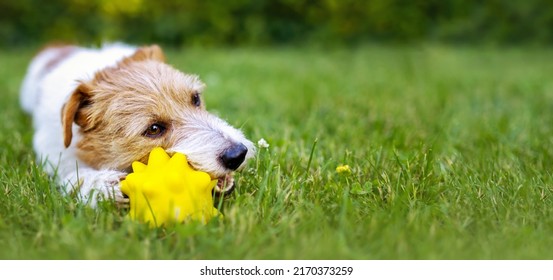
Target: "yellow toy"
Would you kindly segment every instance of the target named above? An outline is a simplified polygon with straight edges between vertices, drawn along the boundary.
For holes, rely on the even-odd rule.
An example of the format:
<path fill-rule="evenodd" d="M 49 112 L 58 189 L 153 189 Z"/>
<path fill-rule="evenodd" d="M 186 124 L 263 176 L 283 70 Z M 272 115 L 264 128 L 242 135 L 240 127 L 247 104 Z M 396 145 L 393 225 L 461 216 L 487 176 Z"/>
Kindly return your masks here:
<path fill-rule="evenodd" d="M 131 219 L 149 223 L 153 226 L 158 226 L 193 220 L 206 223 L 212 218 L 221 214 L 213 205 L 212 191 L 218 180 L 212 180 L 207 173 L 193 170 L 189 165 L 185 155 L 176 152 L 171 158 L 162 148 L 157 147 L 150 153 L 147 165 L 137 162 L 132 163 L 133 173 L 129 174 L 121 183 L 121 191 L 130 198 L 130 208 L 129 215 Z"/>

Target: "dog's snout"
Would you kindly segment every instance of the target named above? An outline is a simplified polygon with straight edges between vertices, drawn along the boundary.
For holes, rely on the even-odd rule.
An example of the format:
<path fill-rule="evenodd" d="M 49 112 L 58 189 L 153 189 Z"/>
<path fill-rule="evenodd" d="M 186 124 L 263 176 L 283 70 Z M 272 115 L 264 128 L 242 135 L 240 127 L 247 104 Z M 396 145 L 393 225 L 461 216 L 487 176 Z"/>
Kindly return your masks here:
<path fill-rule="evenodd" d="M 246 146 L 240 143 L 241 144 L 235 144 L 223 152 L 220 158 L 221 161 L 226 168 L 232 170 L 236 170 L 244 161 L 248 150 Z"/>

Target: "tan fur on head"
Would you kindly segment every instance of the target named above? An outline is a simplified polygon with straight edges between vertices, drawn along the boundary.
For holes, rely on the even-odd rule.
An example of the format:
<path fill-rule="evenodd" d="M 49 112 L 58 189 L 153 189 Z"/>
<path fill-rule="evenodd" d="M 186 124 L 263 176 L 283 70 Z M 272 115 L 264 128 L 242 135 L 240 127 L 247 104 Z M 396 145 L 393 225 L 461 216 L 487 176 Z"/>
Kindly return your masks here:
<path fill-rule="evenodd" d="M 170 137 L 170 133 L 155 139 L 144 137 L 144 131 L 152 124 L 162 124 L 168 132 L 181 125 L 183 111 L 198 112 L 206 108 L 202 105 L 196 108 L 193 103 L 193 96 L 203 90 L 204 85 L 196 76 L 184 74 L 161 62 L 164 57 L 158 46 L 138 49 L 135 54 L 123 60 L 117 66 L 98 71 L 91 82 L 83 82 L 71 96 L 65 106 L 63 115 L 64 141 L 66 147 L 70 145 L 72 136 L 71 128 L 74 121 L 80 128 L 82 138 L 77 144 L 79 158 L 88 165 L 97 168 L 125 169 L 129 167 L 132 161 L 145 159 L 148 152 L 156 146 L 171 147 L 176 139 Z"/>
<path fill-rule="evenodd" d="M 165 62 L 165 56 L 160 47 L 156 45 L 139 48 L 132 56 L 125 58 L 114 67 L 105 69 L 96 73 L 91 85 L 82 82 L 72 94 L 62 109 L 62 121 L 64 144 L 68 148 L 72 140 L 72 123 L 74 122 L 79 125 L 82 129 L 86 130 L 87 118 L 77 114 L 81 108 L 90 103 L 90 99 L 94 83 L 99 81 L 108 79 L 110 74 L 122 68 L 130 65 L 131 63 L 140 61 L 153 60 L 161 62 Z"/>
<path fill-rule="evenodd" d="M 139 49 L 131 56 L 123 60 L 122 63 L 126 63 L 133 62 L 148 60 L 156 60 L 160 62 L 165 62 L 165 56 L 163 52 L 159 46 L 157 45 L 153 45 L 149 46 L 143 47 Z"/>
<path fill-rule="evenodd" d="M 80 105 L 81 97 L 79 87 L 71 95 L 68 101 L 63 105 L 62 112 L 62 123 L 63 133 L 64 145 L 67 149 L 71 143 L 72 139 L 72 125 Z"/>

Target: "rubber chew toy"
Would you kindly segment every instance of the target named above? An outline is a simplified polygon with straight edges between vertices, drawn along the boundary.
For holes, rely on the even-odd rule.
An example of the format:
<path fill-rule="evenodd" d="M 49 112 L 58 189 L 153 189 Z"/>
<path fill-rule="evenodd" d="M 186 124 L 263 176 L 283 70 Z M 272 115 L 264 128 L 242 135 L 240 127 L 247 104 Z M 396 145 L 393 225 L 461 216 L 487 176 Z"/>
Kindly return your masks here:
<path fill-rule="evenodd" d="M 176 152 L 171 158 L 162 148 L 157 147 L 150 153 L 147 165 L 139 162 L 132 162 L 133 173 L 129 174 L 121 183 L 121 191 L 128 196 L 130 201 L 129 217 L 132 219 L 148 223 L 152 226 L 158 226 L 194 220 L 206 223 L 215 216 L 221 215 L 217 209 L 213 207 L 212 191 L 218 180 L 212 180 L 207 173 L 193 170 L 189 165 L 185 155 Z"/>

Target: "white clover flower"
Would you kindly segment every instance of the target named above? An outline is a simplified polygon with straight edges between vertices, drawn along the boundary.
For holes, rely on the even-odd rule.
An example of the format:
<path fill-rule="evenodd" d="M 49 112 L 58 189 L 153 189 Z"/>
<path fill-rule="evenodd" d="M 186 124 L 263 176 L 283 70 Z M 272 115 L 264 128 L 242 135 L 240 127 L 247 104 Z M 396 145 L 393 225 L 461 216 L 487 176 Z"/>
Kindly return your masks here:
<path fill-rule="evenodd" d="M 257 143 L 260 148 L 269 148 L 270 145 L 267 142 L 264 138 L 261 138 Z"/>

